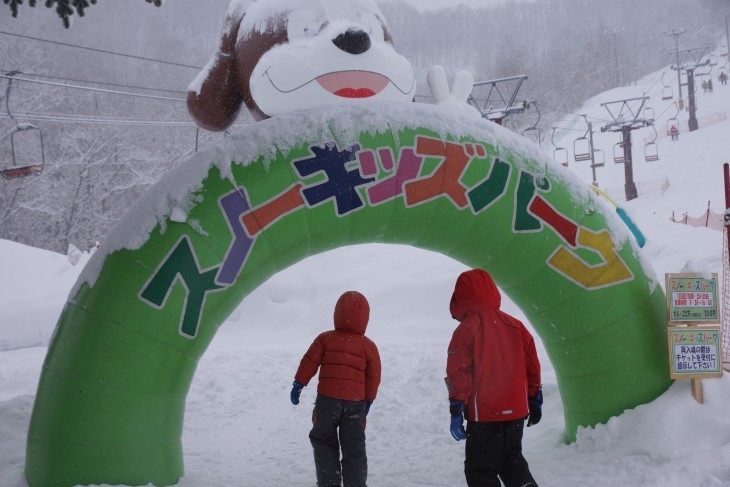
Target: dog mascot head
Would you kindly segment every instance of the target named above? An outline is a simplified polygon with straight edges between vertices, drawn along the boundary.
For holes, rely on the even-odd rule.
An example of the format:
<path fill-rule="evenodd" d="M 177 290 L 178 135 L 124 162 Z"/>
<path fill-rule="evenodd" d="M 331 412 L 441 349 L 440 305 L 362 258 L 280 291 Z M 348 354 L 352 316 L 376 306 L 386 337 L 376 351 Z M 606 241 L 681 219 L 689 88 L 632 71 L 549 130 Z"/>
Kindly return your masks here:
<path fill-rule="evenodd" d="M 411 102 L 415 94 L 415 80 L 411 64 L 394 50 L 389 32 L 381 11 L 369 0 L 233 0 L 228 10 L 219 47 L 208 64 L 190 85 L 187 100 L 190 113 L 200 127 L 214 131 L 224 130 L 234 122 L 243 102 L 258 121 L 279 114 L 320 105 L 356 103 L 362 100 L 382 100 Z"/>

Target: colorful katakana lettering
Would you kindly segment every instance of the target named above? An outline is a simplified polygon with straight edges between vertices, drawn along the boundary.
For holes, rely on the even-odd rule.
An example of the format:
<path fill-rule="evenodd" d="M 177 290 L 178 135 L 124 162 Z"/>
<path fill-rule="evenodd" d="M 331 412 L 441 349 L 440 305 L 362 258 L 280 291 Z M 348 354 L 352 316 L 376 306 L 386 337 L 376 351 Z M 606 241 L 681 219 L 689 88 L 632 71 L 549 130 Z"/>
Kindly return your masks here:
<path fill-rule="evenodd" d="M 139 297 L 150 305 L 158 309 L 164 308 L 168 298 L 175 284 L 179 280 L 185 290 L 186 295 L 183 311 L 179 325 L 179 332 L 181 336 L 192 339 L 196 337 L 198 330 L 201 316 L 208 293 L 223 288 L 215 282 L 218 266 L 202 271 L 188 235 L 184 235 L 177 243 L 166 257 L 140 292 Z"/>
<path fill-rule="evenodd" d="M 364 204 L 358 192 L 357 187 L 373 182 L 376 178 L 362 178 L 359 168 L 348 169 L 347 164 L 356 160 L 356 155 L 360 147 L 357 143 L 341 151 L 337 147 L 336 143 L 331 142 L 321 146 L 313 146 L 309 148 L 314 157 L 299 160 L 292 162 L 299 175 L 304 178 L 323 172 L 326 177 L 324 181 L 312 184 L 304 188 L 302 193 L 309 206 L 313 207 L 329 200 L 334 200 L 337 214 L 341 216 L 362 207 Z"/>
<path fill-rule="evenodd" d="M 465 208 L 468 204 L 466 196 L 466 189 L 459 181 L 472 157 L 467 151 L 465 145 L 458 143 L 422 136 L 417 136 L 416 141 L 416 155 L 444 158 L 435 171 L 429 176 L 407 183 L 405 187 L 406 201 L 406 206 L 414 206 L 442 195 L 448 197 L 458 208 Z"/>
<path fill-rule="evenodd" d="M 403 189 L 405 183 L 418 177 L 423 163 L 423 158 L 415 154 L 413 148 L 404 148 L 401 152 L 398 162 L 396 173 L 380 180 L 368 188 L 368 194 L 369 200 L 372 205 L 376 205 L 402 195 Z M 381 161 L 383 151 L 381 149 Z M 392 152 L 390 156 L 392 160 Z"/>

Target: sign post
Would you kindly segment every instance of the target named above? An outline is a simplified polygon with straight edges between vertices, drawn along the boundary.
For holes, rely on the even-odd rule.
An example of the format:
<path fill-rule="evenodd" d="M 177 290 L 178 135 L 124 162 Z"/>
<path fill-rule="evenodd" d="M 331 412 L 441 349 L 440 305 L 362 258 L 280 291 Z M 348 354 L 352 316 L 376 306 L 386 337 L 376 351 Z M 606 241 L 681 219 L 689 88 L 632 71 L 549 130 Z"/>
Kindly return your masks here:
<path fill-rule="evenodd" d="M 667 305 L 668 337 L 670 364 L 670 375 L 672 379 L 690 379 L 693 397 L 702 405 L 703 395 L 701 378 L 718 378 L 722 376 L 721 333 L 718 300 L 718 275 L 714 272 L 711 277 L 704 277 L 697 274 L 680 273 L 676 274 L 665 273 Z"/>

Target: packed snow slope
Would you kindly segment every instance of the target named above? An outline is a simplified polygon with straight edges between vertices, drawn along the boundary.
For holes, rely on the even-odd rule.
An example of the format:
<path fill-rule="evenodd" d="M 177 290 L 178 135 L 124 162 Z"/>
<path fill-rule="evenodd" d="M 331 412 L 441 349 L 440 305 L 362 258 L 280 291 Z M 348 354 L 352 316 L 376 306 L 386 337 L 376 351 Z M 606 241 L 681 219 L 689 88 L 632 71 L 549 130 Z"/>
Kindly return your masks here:
<path fill-rule="evenodd" d="M 379 346 L 383 363 L 383 383 L 368 419 L 369 484 L 375 487 L 463 485 L 463 445 L 451 439 L 444 378 L 447 344 L 456 323 L 449 317 L 448 304 L 454 281 L 464 266 L 438 254 L 403 246 L 367 245 L 340 249 L 310 258 L 276 275 L 247 298 L 220 331 L 200 363 L 187 402 L 184 436 L 186 475 L 179 484 L 184 487 L 260 486 L 312 486 L 315 478 L 308 433 L 315 387 L 304 389 L 300 406 L 290 405 L 289 391 L 298 362 L 315 335 L 331 327 L 333 303 L 344 290 L 357 289 L 368 297 L 372 310 L 368 334 Z M 562 408 L 553 369 L 538 339 L 545 395 L 543 422 L 525 431 L 524 451 L 534 475 L 542 487 L 584 486 L 730 486 L 730 416 L 730 378 L 704 380 L 705 404 L 700 406 L 691 396 L 688 381 L 679 381 L 654 402 L 635 408 L 595 428 L 580 430 L 575 444 L 565 444 Z M 644 163 L 642 141 L 652 129 L 635 131 L 634 172 L 641 196 L 627 204 L 618 198 L 624 183 L 624 168 L 609 157 L 616 134 L 596 134 L 596 143 L 608 153 L 606 167 L 597 169 L 597 182 L 626 209 L 648 239 L 644 250 L 659 277 L 666 272 L 722 272 L 722 235 L 718 231 L 670 223 L 671 212 L 700 216 L 709 204 L 716 213 L 724 211 L 722 163 L 730 160 L 730 124 L 726 121 L 703 124 L 701 117 L 730 110 L 730 87 L 715 82 L 714 94 L 698 92 L 700 130 L 681 133 L 678 141 L 658 138 L 660 161 Z M 25 441 L 35 391 L 52 329 L 85 258 L 74 267 L 64 256 L 0 240 L 0 486 L 22 487 Z M 660 128 L 677 110 L 664 110 L 658 73 L 636 83 L 595 97 L 577 112 L 591 115 L 597 127 L 608 117 L 600 103 L 648 94 Z M 559 143 L 569 145 L 580 133 L 579 120 L 567 124 Z M 589 167 L 571 160 L 569 168 L 588 184 L 593 179 Z M 504 309 L 524 320 L 522 312 L 505 299 Z M 670 185 L 663 191 L 653 182 L 666 180 Z"/>

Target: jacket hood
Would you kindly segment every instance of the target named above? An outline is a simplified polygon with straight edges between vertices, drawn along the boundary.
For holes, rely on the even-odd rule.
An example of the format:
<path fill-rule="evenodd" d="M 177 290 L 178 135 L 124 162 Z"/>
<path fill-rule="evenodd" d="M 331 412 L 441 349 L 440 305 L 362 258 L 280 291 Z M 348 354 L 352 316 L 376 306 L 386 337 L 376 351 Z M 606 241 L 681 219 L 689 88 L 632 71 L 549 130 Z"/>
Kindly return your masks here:
<path fill-rule="evenodd" d="M 453 318 L 462 321 L 467 312 L 474 311 L 481 309 L 499 309 L 501 304 L 501 295 L 496 285 L 491 277 L 486 271 L 479 269 L 474 269 L 463 273 L 458 277 L 450 304 L 450 310 Z"/>
<path fill-rule="evenodd" d="M 361 293 L 354 291 L 348 291 L 341 295 L 336 304 L 334 314 L 334 326 L 336 330 L 345 331 L 362 335 L 365 333 L 369 319 L 370 308 L 367 300 Z"/>

